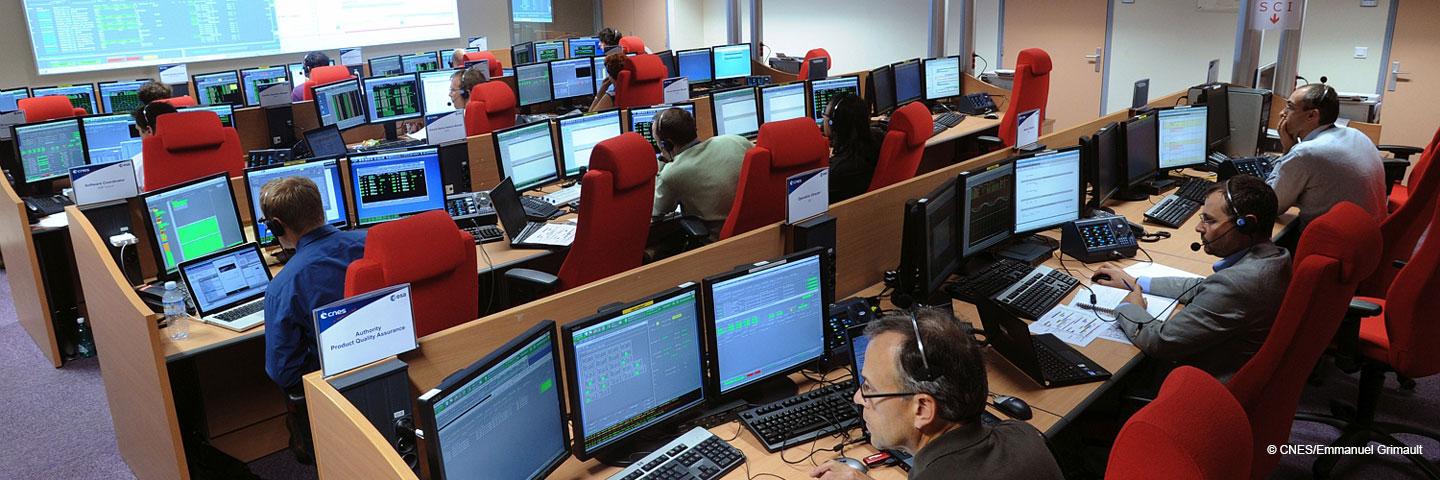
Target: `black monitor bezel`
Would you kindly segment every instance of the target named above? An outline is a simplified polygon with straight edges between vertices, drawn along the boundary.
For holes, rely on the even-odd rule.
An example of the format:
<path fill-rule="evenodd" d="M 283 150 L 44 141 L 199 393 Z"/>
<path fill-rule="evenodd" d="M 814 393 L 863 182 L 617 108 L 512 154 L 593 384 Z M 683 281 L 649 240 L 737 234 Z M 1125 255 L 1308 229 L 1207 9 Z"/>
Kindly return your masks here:
<path fill-rule="evenodd" d="M 1124 140 L 1122 144 L 1125 148 L 1123 176 L 1125 188 L 1134 188 L 1148 183 L 1159 172 L 1158 161 L 1158 114 L 1154 112 L 1148 112 L 1134 116 L 1122 123 L 1121 133 Z M 1154 160 L 1145 173 L 1138 175 L 1130 175 L 1132 157 L 1129 153 L 1129 146 L 1132 140 L 1131 129 L 1135 122 L 1148 121 L 1152 136 L 1156 139 L 1156 149 L 1151 156 Z"/>
<path fill-rule="evenodd" d="M 401 73 L 403 74 L 374 77 L 368 77 L 361 79 L 361 94 L 364 100 L 366 124 L 382 125 L 388 123 L 424 118 L 426 108 L 423 87 L 418 73 Z M 372 111 L 371 96 L 368 90 L 369 82 L 373 80 L 391 79 L 399 77 L 409 77 L 414 84 L 416 93 L 417 113 L 388 119 L 377 119 Z"/>
<path fill-rule="evenodd" d="M 641 107 L 633 107 L 624 109 L 622 124 L 623 133 L 635 132 L 633 110 L 639 110 L 656 109 L 656 115 L 660 111 L 670 108 L 680 108 L 685 111 L 688 106 L 687 112 L 694 117 L 697 111 L 694 101 L 687 101 L 685 102 L 679 102 Z M 656 152 L 659 152 L 658 141 L 650 141 Z M 653 135 L 653 126 L 652 128 L 652 137 Z"/>
<path fill-rule="evenodd" d="M 534 62 L 515 66 L 514 75 L 516 83 L 516 105 L 520 107 L 527 107 L 555 101 L 554 94 L 553 76 L 551 69 L 550 62 Z M 519 74 L 522 68 L 533 69 L 539 69 L 543 68 L 549 78 L 545 83 L 548 92 L 547 99 L 526 103 L 521 91 Z"/>
<path fill-rule="evenodd" d="M 883 115 L 888 113 L 896 107 L 895 102 L 894 79 L 892 67 L 889 65 L 884 65 L 870 71 L 865 84 L 866 89 L 870 94 L 869 103 L 872 108 L 872 113 L 876 115 Z M 884 74 L 889 76 L 890 88 L 888 90 L 889 100 L 888 105 L 882 107 L 880 103 L 880 89 L 876 87 L 873 80 L 881 71 L 888 72 Z"/>
<path fill-rule="evenodd" d="M 556 60 L 563 60 L 570 59 L 569 52 L 569 44 L 567 39 L 552 39 L 550 40 L 544 40 L 529 42 L 532 46 L 532 55 L 536 63 L 549 62 Z M 561 56 L 562 57 L 550 60 L 541 60 L 538 55 L 538 49 L 540 44 L 552 44 L 554 43 L 559 43 Z"/>
<path fill-rule="evenodd" d="M 250 180 L 252 173 L 266 170 L 305 165 L 312 163 L 335 162 L 336 171 L 341 182 L 341 188 L 339 201 L 348 209 L 351 202 L 346 200 L 344 183 L 346 175 L 340 165 L 340 157 L 327 157 L 323 158 L 312 158 L 297 162 L 283 163 L 246 168 L 242 174 L 242 185 L 247 191 L 247 200 L 246 208 L 250 212 L 252 221 L 250 227 L 255 242 L 263 246 L 272 246 L 278 244 L 278 237 L 272 235 L 271 241 L 265 241 L 261 238 L 259 228 L 261 221 L 265 217 L 251 198 L 257 197 L 260 191 L 251 192 L 251 185 Z M 338 222 L 327 222 L 329 225 L 344 229 L 349 229 L 352 225 L 349 219 L 351 213 L 347 211 Z"/>
<path fill-rule="evenodd" d="M 429 71 L 442 70 L 446 70 L 449 64 L 441 55 L 439 50 L 425 52 L 424 51 L 407 54 L 403 54 L 399 55 L 401 60 L 402 74 L 411 73 L 419 74 L 424 72 L 417 70 L 410 72 L 405 72 L 405 61 L 407 57 L 416 57 L 428 55 L 432 57 L 437 63 L 437 68 Z"/>
<path fill-rule="evenodd" d="M 1076 218 L 1038 228 L 1034 228 L 1026 230 L 1018 230 L 1018 217 L 1020 210 L 1018 203 L 1018 197 L 1019 183 L 1018 178 L 1012 181 L 1011 200 L 1013 205 L 1011 214 L 1012 222 L 1011 230 L 1013 236 L 1024 236 L 1051 229 L 1057 228 L 1064 224 L 1084 218 L 1085 214 L 1085 176 L 1086 168 L 1084 160 L 1084 154 L 1079 145 L 1044 151 L 1029 155 L 1015 157 L 1007 161 L 1017 168 L 1020 161 L 1039 157 L 1066 154 L 1074 152 L 1079 156 L 1077 160 L 1079 173 L 1077 187 L 1078 194 L 1076 198 L 1077 212 Z M 1011 175 L 1018 175 L 1018 170 L 1014 170 Z"/>
<path fill-rule="evenodd" d="M 241 91 L 241 101 L 242 107 L 245 100 L 243 82 L 238 70 L 224 70 L 198 74 L 191 76 L 191 84 L 194 89 L 194 96 L 198 106 L 212 106 L 209 104 L 200 103 L 201 97 L 198 92 L 199 88 L 198 78 L 227 74 L 231 74 L 235 75 L 235 82 L 237 86 Z M 235 105 L 233 102 L 229 104 Z"/>
<path fill-rule="evenodd" d="M 898 108 L 909 103 L 917 101 L 923 101 L 925 96 L 924 85 L 924 67 L 919 57 L 907 60 L 896 62 L 891 64 L 892 79 L 891 83 L 895 93 L 894 98 L 894 108 Z M 899 85 L 897 76 L 895 75 L 896 67 L 903 65 L 907 65 L 915 63 L 918 69 L 919 87 L 917 96 L 913 98 L 902 101 L 899 97 L 898 92 Z"/>
<path fill-rule="evenodd" d="M 709 96 L 711 100 L 710 118 L 713 131 L 715 136 L 724 135 L 754 136 L 758 134 L 760 127 L 764 124 L 760 121 L 761 113 L 760 99 L 757 87 L 749 85 L 725 89 L 712 91 Z M 719 132 L 720 116 L 719 108 L 714 100 L 716 95 L 739 91 L 747 89 L 751 91 L 752 100 L 755 104 L 756 114 L 756 131 L 747 133 Z"/>
<path fill-rule="evenodd" d="M 898 290 L 921 302 L 938 290 L 949 277 L 959 270 L 963 257 L 963 242 L 960 238 L 963 233 L 963 221 L 966 217 L 962 215 L 963 195 L 959 176 L 947 180 L 924 196 L 908 200 L 905 205 L 902 226 L 901 257 L 898 272 L 900 276 Z M 955 256 L 948 265 L 934 268 L 934 256 L 929 247 L 932 235 L 929 229 L 928 209 L 932 199 L 945 194 L 949 189 L 955 197 L 955 205 L 952 218 L 960 220 L 953 223 L 954 227 L 952 234 L 956 241 Z"/>
<path fill-rule="evenodd" d="M 129 113 L 131 112 L 115 112 L 105 105 L 103 86 L 108 85 L 115 85 L 125 83 L 141 83 L 142 87 L 146 79 L 137 79 L 135 80 L 112 80 L 99 82 L 95 84 L 95 91 L 97 99 L 97 108 L 102 112 L 90 112 L 91 115 L 100 114 Z M 138 93 L 139 88 L 135 89 Z"/>
<path fill-rule="evenodd" d="M 560 118 L 555 119 L 552 143 L 555 144 L 556 157 L 558 164 L 557 172 L 561 178 L 575 178 L 579 175 L 568 175 L 566 165 L 569 160 L 569 153 L 564 146 L 563 127 L 562 123 L 568 121 L 579 121 L 586 118 L 614 113 L 616 117 L 616 123 L 621 135 L 626 133 L 623 116 L 620 109 L 613 108 L 598 111 L 587 114 Z"/>
<path fill-rule="evenodd" d="M 680 64 L 680 59 L 683 54 L 691 52 L 705 52 L 709 69 L 709 78 L 702 80 L 697 80 L 686 77 L 690 85 L 701 85 L 711 83 L 715 81 L 714 67 L 713 62 L 713 53 L 710 48 L 697 48 L 693 49 L 673 50 L 674 58 L 676 69 L 676 76 L 683 76 Z"/>
<path fill-rule="evenodd" d="M 827 105 L 820 105 L 815 103 L 815 89 L 814 82 L 824 82 L 836 80 L 853 80 L 855 83 L 855 94 L 858 98 L 863 94 L 864 86 L 860 80 L 858 75 L 840 75 L 818 80 L 805 80 L 806 102 L 810 107 L 809 116 L 818 122 L 822 119 L 823 112 Z"/>
<path fill-rule="evenodd" d="M 1007 159 L 987 166 L 959 173 L 957 186 L 960 199 L 957 203 L 957 207 L 960 211 L 962 222 L 957 225 L 958 232 L 957 237 L 960 243 L 960 258 L 969 258 L 997 245 L 1013 237 L 1014 223 L 1013 225 L 1014 216 L 1013 211 L 1005 216 L 1011 223 L 1010 227 L 1003 230 L 1003 235 L 997 235 L 993 238 L 982 242 L 981 246 L 972 248 L 968 243 L 965 234 L 965 228 L 969 226 L 970 218 L 966 203 L 970 179 L 997 169 L 1008 169 L 1012 184 L 1014 180 L 1014 164 Z M 1012 196 L 1010 208 L 1015 209 Z"/>
<path fill-rule="evenodd" d="M 1110 122 L 1082 141 L 1082 165 L 1085 170 L 1085 179 L 1091 189 L 1091 199 L 1088 205 L 1094 208 L 1099 208 L 1123 188 L 1124 172 L 1121 171 L 1125 165 L 1123 161 L 1124 151 L 1122 124 L 1118 122 Z M 1113 185 L 1107 190 L 1101 190 L 1105 186 L 1100 184 L 1100 172 L 1107 166 L 1101 148 L 1107 138 L 1116 150 L 1111 156 L 1110 168 Z"/>
<path fill-rule="evenodd" d="M 439 160 L 439 148 L 435 146 L 419 146 L 414 148 L 368 152 L 347 158 L 348 167 L 342 177 L 342 182 L 347 182 L 352 190 L 351 195 L 342 195 L 348 202 L 347 207 L 350 211 L 347 216 L 353 215 L 355 219 L 351 224 L 355 228 L 366 228 L 406 218 L 423 213 L 430 210 L 421 210 L 402 214 L 397 218 L 371 223 L 362 223 L 358 208 L 358 192 L 352 191 L 358 188 L 356 180 L 356 162 L 354 157 L 366 157 L 422 151 L 426 150 L 433 151 L 437 159 L 436 173 L 438 177 L 444 169 Z M 440 176 L 441 190 L 443 196 L 443 176 Z M 444 208 L 443 197 L 440 209 Z M 361 164 L 365 163 L 362 159 Z"/>
<path fill-rule="evenodd" d="M 81 87 L 87 86 L 90 88 L 89 99 L 90 108 L 87 110 L 86 114 L 98 113 L 92 110 L 100 110 L 100 101 L 98 98 L 98 90 L 95 83 L 90 83 L 64 84 L 53 85 L 42 87 L 34 87 L 29 89 L 30 98 L 36 98 L 35 91 L 58 88 Z M 55 95 L 66 96 L 61 94 L 48 94 L 43 96 Z"/>
<path fill-rule="evenodd" d="M 10 126 L 10 144 L 14 152 L 14 156 L 20 175 L 15 181 L 16 184 L 25 185 L 36 185 L 62 178 L 68 178 L 69 168 L 63 173 L 33 180 L 28 178 L 21 152 L 21 147 L 18 137 L 18 129 L 67 122 L 71 122 L 75 124 L 81 138 L 81 145 L 83 165 L 90 165 L 89 147 L 82 118 L 93 115 L 87 115 L 83 117 L 73 117 L 54 119 L 44 121 L 18 124 Z M 97 114 L 101 115 L 117 115 L 115 114 Z"/>
<path fill-rule="evenodd" d="M 593 57 L 581 57 L 577 58 L 568 58 L 550 61 L 546 63 L 549 69 L 551 96 L 551 101 L 557 101 L 578 98 L 592 97 L 596 95 L 594 77 L 598 73 L 593 71 L 594 63 Z M 591 79 L 588 83 L 591 92 L 560 98 L 557 97 L 555 85 L 555 76 L 554 64 L 560 62 L 572 62 L 578 64 L 583 61 L 586 66 L 592 68 Z M 518 89 L 518 77 L 517 79 L 517 91 Z"/>
<path fill-rule="evenodd" d="M 512 64 L 512 68 L 533 63 L 541 63 L 537 61 L 534 49 L 534 41 L 530 42 L 524 42 L 512 45 L 510 49 Z M 530 61 L 526 62 L 520 62 L 517 58 L 517 47 L 525 46 L 525 51 L 529 52 Z"/>
<path fill-rule="evenodd" d="M 360 77 L 351 77 L 344 79 L 309 87 L 312 92 L 321 88 L 348 82 L 355 82 L 359 93 L 362 97 L 362 108 L 365 120 L 356 125 L 346 128 L 340 128 L 341 133 L 365 125 L 369 124 L 368 104 L 364 94 L 364 87 Z M 317 98 L 312 97 L 311 103 L 311 107 L 315 112 L 317 123 L 320 127 L 334 126 L 339 127 L 338 123 L 327 125 L 324 124 L 323 115 L 321 111 L 320 103 Z"/>
<path fill-rule="evenodd" d="M 1230 140 L 1232 128 L 1230 124 L 1229 103 L 1229 85 L 1224 83 L 1215 83 L 1201 86 L 1202 90 L 1205 96 L 1205 102 L 1197 105 L 1207 106 L 1207 151 L 1214 151 L 1224 146 Z M 1219 102 L 1214 101 L 1217 92 L 1221 92 L 1219 96 L 1223 101 Z M 1218 110 L 1212 107 L 1217 104 L 1222 104 L 1223 108 Z M 1223 128 L 1217 128 L 1216 121 L 1223 122 Z M 1219 132 L 1212 141 L 1212 132 Z"/>
<path fill-rule="evenodd" d="M 514 187 L 519 194 L 559 180 L 563 174 L 563 167 L 556 151 L 556 134 L 554 122 L 548 119 L 543 121 L 520 124 L 493 131 L 491 135 L 491 143 L 493 144 L 495 164 L 499 178 L 512 178 L 513 172 L 506 172 L 505 165 L 505 154 L 501 146 L 499 136 L 510 132 L 527 128 L 535 128 L 539 125 L 544 125 L 550 136 L 550 146 L 555 170 L 555 175 L 532 185 L 528 185 L 522 188 L 518 185 Z"/>
<path fill-rule="evenodd" d="M 964 66 L 963 59 L 958 55 L 946 56 L 923 59 L 921 63 L 921 98 L 926 101 L 938 102 L 960 97 L 965 95 L 963 78 L 964 74 Z M 931 98 L 928 89 L 928 79 L 927 66 L 933 61 L 946 60 L 954 59 L 959 67 L 957 71 L 957 93 L 952 96 L 944 96 Z"/>
<path fill-rule="evenodd" d="M 257 88 L 256 97 L 252 100 L 249 96 L 249 91 L 246 87 L 246 73 L 249 72 L 279 68 L 284 71 L 286 82 L 292 82 L 288 64 L 273 66 L 264 66 L 241 69 L 238 71 L 240 84 L 244 107 L 252 107 L 260 105 L 259 92 Z M 292 84 L 292 88 L 296 88 L 296 86 Z"/>
<path fill-rule="evenodd" d="M 167 270 L 164 264 L 164 259 L 154 226 L 153 212 L 148 206 L 148 200 L 153 197 L 163 195 L 179 189 L 211 181 L 218 178 L 223 180 L 231 196 L 231 206 L 234 211 L 236 220 L 242 233 L 245 229 L 237 202 L 235 200 L 237 196 L 227 172 L 220 172 L 185 182 L 173 185 L 161 189 L 144 192 L 140 196 L 141 207 L 144 211 L 145 228 L 157 269 L 157 277 L 164 279 L 174 279 L 179 273 L 179 264 L 184 262 L 177 263 L 174 271 Z"/>
<path fill-rule="evenodd" d="M 768 118 L 765 108 L 765 92 L 770 91 L 777 90 L 781 88 L 792 88 L 799 86 L 803 97 L 802 101 L 805 106 L 805 116 L 809 116 L 811 112 L 809 97 L 810 93 L 808 82 L 797 81 L 793 82 L 778 84 L 762 85 L 756 87 L 757 115 L 757 125 L 762 125 L 775 120 Z"/>
<path fill-rule="evenodd" d="M 602 57 L 604 56 L 603 49 L 600 48 L 599 37 L 597 36 L 585 36 L 581 37 L 565 38 L 567 58 L 577 58 Z M 586 55 L 578 56 L 574 54 L 573 40 L 593 40 L 596 46 L 595 53 L 590 55 Z"/>
<path fill-rule="evenodd" d="M 402 55 L 396 54 L 370 58 L 365 62 L 370 75 L 366 78 L 375 77 L 386 77 L 395 75 L 393 74 L 382 74 L 377 72 L 373 64 L 377 61 L 382 60 L 387 60 L 393 58 L 396 62 L 400 64 L 402 75 L 404 68 Z"/>
<path fill-rule="evenodd" d="M 1205 165 L 1207 160 L 1203 154 L 1199 161 L 1183 165 L 1166 167 L 1161 165 L 1162 161 L 1160 157 L 1161 143 L 1159 137 L 1159 131 L 1161 131 L 1161 121 L 1164 112 L 1181 111 L 1197 108 L 1203 108 L 1207 111 L 1205 117 L 1206 139 L 1205 151 L 1208 152 L 1211 150 L 1208 144 L 1209 115 L 1210 115 L 1208 106 L 1203 105 L 1187 105 L 1172 107 L 1159 108 L 1154 110 L 1156 129 L 1156 168 L 1157 174 Z"/>

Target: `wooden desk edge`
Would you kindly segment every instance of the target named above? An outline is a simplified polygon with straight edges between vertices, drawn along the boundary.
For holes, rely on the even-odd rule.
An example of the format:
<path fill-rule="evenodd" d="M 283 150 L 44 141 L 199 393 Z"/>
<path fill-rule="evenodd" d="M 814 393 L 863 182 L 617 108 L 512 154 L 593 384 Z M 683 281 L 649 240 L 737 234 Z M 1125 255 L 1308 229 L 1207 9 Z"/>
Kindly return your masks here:
<path fill-rule="evenodd" d="M 413 480 L 419 480 L 391 445 L 351 403 L 316 371 L 304 376 L 303 381 L 314 445 L 316 464 L 320 478 L 355 478 Z"/>

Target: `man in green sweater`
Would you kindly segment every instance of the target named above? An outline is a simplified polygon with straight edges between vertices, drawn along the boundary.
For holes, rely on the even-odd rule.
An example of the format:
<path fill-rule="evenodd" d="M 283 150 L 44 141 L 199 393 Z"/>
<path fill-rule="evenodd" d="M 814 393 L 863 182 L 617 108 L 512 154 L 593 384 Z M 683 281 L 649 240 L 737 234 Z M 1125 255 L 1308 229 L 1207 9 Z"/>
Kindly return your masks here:
<path fill-rule="evenodd" d="M 699 142 L 694 118 L 688 111 L 672 107 L 657 114 L 653 123 L 653 134 L 661 151 L 661 162 L 655 187 L 654 216 L 661 216 L 675 210 L 677 203 L 683 206 L 684 213 L 700 218 L 709 229 L 712 241 L 716 238 L 727 217 L 733 201 L 745 153 L 754 146 L 752 142 L 740 136 L 722 134 Z"/>

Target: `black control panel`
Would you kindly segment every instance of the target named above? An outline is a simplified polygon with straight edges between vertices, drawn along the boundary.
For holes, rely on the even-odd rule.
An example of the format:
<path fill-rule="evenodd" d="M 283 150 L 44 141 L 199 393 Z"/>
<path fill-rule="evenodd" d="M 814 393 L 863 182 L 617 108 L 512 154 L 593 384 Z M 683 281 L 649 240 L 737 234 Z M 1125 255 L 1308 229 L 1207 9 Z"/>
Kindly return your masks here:
<path fill-rule="evenodd" d="M 1134 257 L 1138 248 L 1138 240 L 1126 219 L 1119 216 L 1111 216 L 1078 220 L 1062 226 L 1061 252 L 1085 263 L 1092 263 Z"/>

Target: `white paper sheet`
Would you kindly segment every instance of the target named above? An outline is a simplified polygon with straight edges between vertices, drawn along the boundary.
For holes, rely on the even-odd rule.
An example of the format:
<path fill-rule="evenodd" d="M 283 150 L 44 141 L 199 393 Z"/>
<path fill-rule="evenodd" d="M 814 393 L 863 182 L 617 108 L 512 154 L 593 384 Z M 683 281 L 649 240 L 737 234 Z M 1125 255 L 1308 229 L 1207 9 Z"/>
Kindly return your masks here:
<path fill-rule="evenodd" d="M 1035 334 L 1051 333 L 1064 342 L 1080 347 L 1088 346 L 1095 338 L 1109 338 L 1113 340 L 1116 333 L 1126 343 L 1124 335 L 1113 321 L 1105 321 L 1098 317 L 1091 311 L 1066 305 L 1059 305 L 1047 312 L 1039 319 L 1029 325 L 1030 333 Z"/>
<path fill-rule="evenodd" d="M 1155 278 L 1156 277 L 1177 277 L 1200 278 L 1203 276 L 1157 263 L 1139 263 L 1123 268 L 1125 272 L 1136 278 L 1143 276 Z"/>
<path fill-rule="evenodd" d="M 1095 305 L 1090 304 L 1088 291 L 1083 291 L 1076 295 L 1070 306 L 1088 310 L 1093 309 L 1097 311 L 1098 315 L 1107 320 L 1114 320 L 1113 310 L 1121 303 L 1128 294 L 1127 290 L 1095 284 L 1091 285 L 1096 297 Z M 1172 314 L 1177 303 L 1175 299 L 1147 294 L 1142 294 L 1146 301 L 1146 310 L 1158 320 L 1163 322 Z"/>
<path fill-rule="evenodd" d="M 546 245 L 567 246 L 572 243 L 576 232 L 576 226 L 572 224 L 546 224 L 545 226 L 538 229 L 528 237 L 525 238 L 525 243 Z"/>

